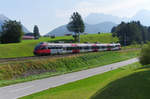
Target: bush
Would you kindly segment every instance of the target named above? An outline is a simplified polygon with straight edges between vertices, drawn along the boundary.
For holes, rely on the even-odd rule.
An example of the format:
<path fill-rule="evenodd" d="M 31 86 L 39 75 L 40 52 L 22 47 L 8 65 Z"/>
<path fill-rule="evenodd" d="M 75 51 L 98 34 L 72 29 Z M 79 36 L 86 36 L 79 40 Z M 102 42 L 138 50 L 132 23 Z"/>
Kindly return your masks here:
<path fill-rule="evenodd" d="M 53 39 L 54 37 L 55 39 L 55 35 L 54 35 L 49 36 Z"/>
<path fill-rule="evenodd" d="M 141 52 L 140 57 L 140 62 L 142 65 L 146 65 L 150 64 L 150 43 L 149 43 L 145 46 L 144 47 Z"/>

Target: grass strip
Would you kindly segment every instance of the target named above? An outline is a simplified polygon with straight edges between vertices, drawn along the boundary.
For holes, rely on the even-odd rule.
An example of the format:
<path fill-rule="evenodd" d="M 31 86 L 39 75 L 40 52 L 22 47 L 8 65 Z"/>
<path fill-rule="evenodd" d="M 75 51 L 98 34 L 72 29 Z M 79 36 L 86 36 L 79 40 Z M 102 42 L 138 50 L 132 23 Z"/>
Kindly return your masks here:
<path fill-rule="evenodd" d="M 63 73 L 68 73 L 86 69 L 93 68 L 99 66 L 101 66 L 117 62 L 125 60 L 136 57 L 138 56 L 139 50 L 135 50 L 137 51 L 128 51 L 122 52 L 124 51 L 118 52 L 120 51 L 103 52 L 91 53 L 84 54 L 81 56 L 70 56 L 63 58 L 57 58 L 41 60 L 21 62 L 0 65 L 0 86 L 4 86 L 12 84 L 24 82 L 33 80 L 38 79 L 46 78 L 51 76 L 65 74 Z"/>
<path fill-rule="evenodd" d="M 149 86 L 150 81 L 148 75 L 146 74 L 150 74 L 150 68 L 140 68 L 142 67 L 139 63 L 135 63 L 124 67 L 111 71 L 101 74 L 91 77 L 81 80 L 67 84 L 53 88 L 37 93 L 27 96 L 20 98 L 21 99 L 148 99 L 150 98 L 149 94 L 150 88 L 150 84 Z M 134 75 L 134 77 L 131 76 Z M 141 74 L 142 71 L 142 76 Z M 142 91 L 142 95 L 141 93 Z"/>

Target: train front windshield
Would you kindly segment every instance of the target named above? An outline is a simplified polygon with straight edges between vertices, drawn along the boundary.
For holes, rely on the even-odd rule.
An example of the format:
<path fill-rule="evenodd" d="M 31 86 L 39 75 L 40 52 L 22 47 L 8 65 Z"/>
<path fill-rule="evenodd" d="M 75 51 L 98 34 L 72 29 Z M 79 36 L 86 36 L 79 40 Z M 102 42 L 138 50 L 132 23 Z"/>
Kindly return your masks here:
<path fill-rule="evenodd" d="M 34 50 L 36 51 L 36 50 L 40 49 L 40 44 L 36 46 Z"/>

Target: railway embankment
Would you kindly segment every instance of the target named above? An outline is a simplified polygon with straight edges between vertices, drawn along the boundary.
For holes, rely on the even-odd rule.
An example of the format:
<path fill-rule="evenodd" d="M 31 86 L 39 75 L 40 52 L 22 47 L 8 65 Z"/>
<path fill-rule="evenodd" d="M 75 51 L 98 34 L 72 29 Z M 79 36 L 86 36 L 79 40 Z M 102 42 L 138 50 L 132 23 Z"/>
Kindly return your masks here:
<path fill-rule="evenodd" d="M 5 64 L 0 64 L 0 86 L 4 86 L 12 84 L 17 83 L 39 79 L 62 74 L 77 71 L 86 69 L 91 68 L 98 67 L 96 66 L 101 66 L 117 62 L 125 60 L 139 56 L 138 55 L 140 50 L 136 49 L 138 50 L 119 51 L 101 52 L 89 53 L 74 55 L 62 57 L 49 58 L 32 60 L 20 61 L 13 62 L 9 62 Z"/>

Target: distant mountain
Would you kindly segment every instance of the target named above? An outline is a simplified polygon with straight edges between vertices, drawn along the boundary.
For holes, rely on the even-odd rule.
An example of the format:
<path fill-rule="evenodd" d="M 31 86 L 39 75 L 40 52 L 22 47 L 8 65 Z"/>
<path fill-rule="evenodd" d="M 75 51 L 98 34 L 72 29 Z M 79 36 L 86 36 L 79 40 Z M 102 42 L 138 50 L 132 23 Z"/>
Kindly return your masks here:
<path fill-rule="evenodd" d="M 116 26 L 117 24 L 110 22 L 102 22 L 104 23 L 94 24 L 96 25 L 85 24 L 85 28 L 86 26 L 84 34 L 85 33 L 87 33 L 92 34 L 100 32 L 103 33 L 107 33 L 111 32 L 112 27 Z M 69 32 L 67 29 L 66 25 L 63 25 L 53 30 L 47 34 L 45 35 L 51 35 L 60 36 L 64 36 L 66 34 L 70 34 L 71 33 L 72 35 L 72 32 Z"/>
<path fill-rule="evenodd" d="M 3 15 L 0 15 L 0 32 L 2 29 L 2 25 L 6 22 L 4 21 L 9 21 L 10 19 Z M 28 29 L 22 25 L 22 29 L 24 33 L 30 33 L 30 31 L 28 31 Z"/>
<path fill-rule="evenodd" d="M 108 15 L 110 14 L 96 13 L 92 13 L 88 15 L 85 19 L 85 22 L 89 24 L 96 24 L 108 21 L 118 24 L 122 23 L 120 22 L 122 21 L 126 22 L 133 21 L 140 21 L 141 23 L 142 24 L 146 26 L 150 26 L 150 11 L 148 10 L 141 10 L 137 12 L 134 16 L 130 18 L 125 18 L 127 17 L 121 18 L 116 16 Z"/>
<path fill-rule="evenodd" d="M 110 14 L 96 13 L 92 13 L 90 14 L 84 19 L 85 23 L 92 24 L 96 24 L 108 21 L 108 22 L 112 22 L 118 24 L 122 21 L 126 21 L 125 22 L 129 20 L 128 18 L 121 18 L 116 16 L 108 15 Z"/>
<path fill-rule="evenodd" d="M 68 31 L 66 25 L 63 25 L 53 30 L 47 34 L 45 35 L 51 35 L 60 36 L 64 36 L 66 34 L 72 33 Z"/>
<path fill-rule="evenodd" d="M 111 29 L 115 26 L 116 26 L 118 25 L 112 22 L 103 22 L 101 23 L 92 25 L 92 24 L 89 25 L 88 23 L 86 26 L 85 33 L 89 33 L 92 34 L 100 32 L 103 33 L 107 33 L 111 32 Z"/>
<path fill-rule="evenodd" d="M 128 18 L 124 17 L 124 18 L 119 17 L 107 14 L 99 13 L 92 13 L 87 16 L 84 20 L 85 23 L 88 23 L 84 26 L 86 26 L 85 33 L 91 33 L 89 34 L 93 33 L 102 32 L 107 33 L 105 32 L 110 32 L 113 26 L 117 26 L 116 25 L 121 23 L 122 21 L 126 22 L 133 21 L 140 21 L 141 23 L 142 24 L 146 26 L 150 26 L 150 11 L 146 10 L 142 10 L 138 12 L 133 16 L 134 17 Z M 62 25 L 64 26 L 61 26 L 55 29 L 48 33 L 48 35 L 51 34 L 55 34 L 57 36 L 64 36 L 62 35 L 67 34 L 71 33 L 67 30 L 66 25 Z"/>
<path fill-rule="evenodd" d="M 140 10 L 140 11 L 135 14 L 137 15 L 134 15 L 131 19 L 131 20 L 140 21 L 143 25 L 150 26 L 150 11 L 148 10 Z"/>

